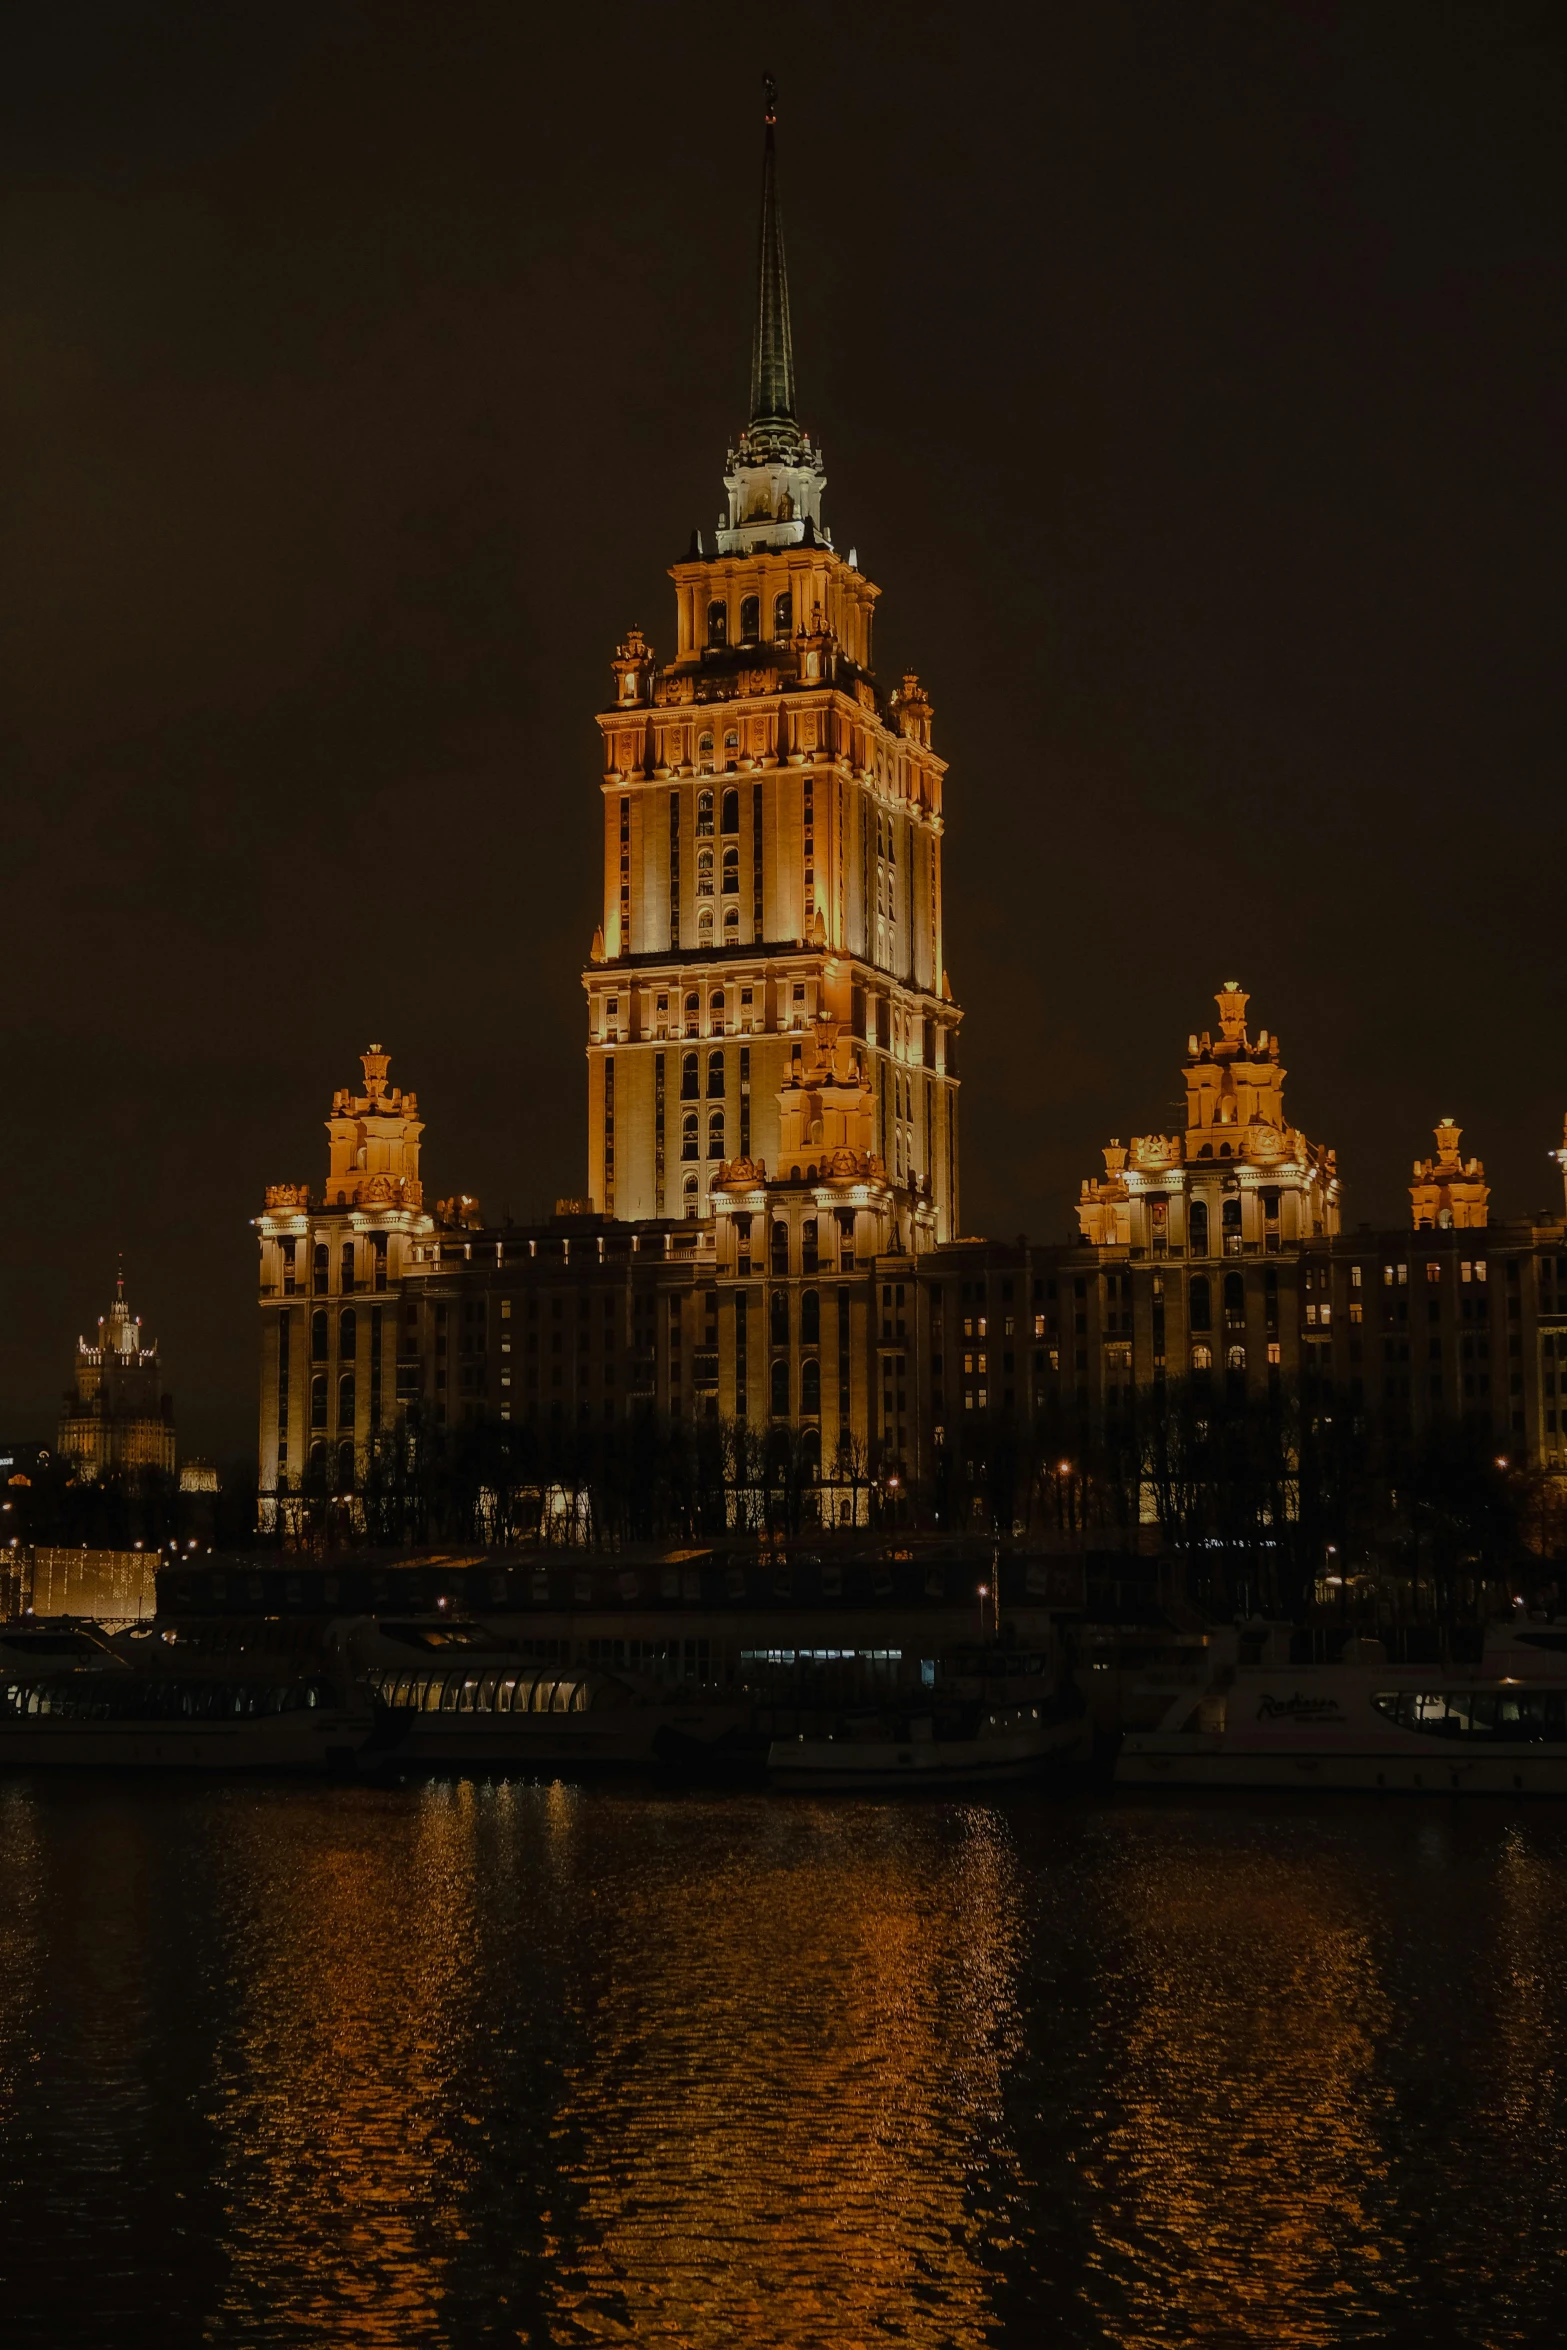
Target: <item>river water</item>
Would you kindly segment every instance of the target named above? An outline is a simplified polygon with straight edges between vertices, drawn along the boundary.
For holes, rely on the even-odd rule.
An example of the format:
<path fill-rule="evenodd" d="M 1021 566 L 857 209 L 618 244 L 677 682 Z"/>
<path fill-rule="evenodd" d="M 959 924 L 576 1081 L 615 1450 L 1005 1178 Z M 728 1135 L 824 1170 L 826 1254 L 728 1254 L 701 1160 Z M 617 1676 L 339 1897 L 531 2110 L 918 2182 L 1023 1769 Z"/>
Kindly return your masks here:
<path fill-rule="evenodd" d="M 11 1779 L 0 1783 L 0 2335 L 8 2346 L 649 2344 L 733 2350 L 1011 2345 L 1554 2344 L 1567 2309 L 1567 1805 L 1016 1795 L 990 1803 L 826 1801 L 456 1782 L 383 1789 Z"/>

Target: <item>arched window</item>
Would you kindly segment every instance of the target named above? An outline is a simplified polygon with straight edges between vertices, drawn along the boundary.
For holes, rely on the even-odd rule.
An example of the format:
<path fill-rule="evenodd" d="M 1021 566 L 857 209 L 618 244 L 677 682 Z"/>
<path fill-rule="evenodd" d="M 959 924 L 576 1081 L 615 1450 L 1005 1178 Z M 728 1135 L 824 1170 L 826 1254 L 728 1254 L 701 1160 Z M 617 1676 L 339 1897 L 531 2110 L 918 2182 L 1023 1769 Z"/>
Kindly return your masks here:
<path fill-rule="evenodd" d="M 739 896 L 739 859 L 737 846 L 729 845 L 724 848 L 722 854 L 722 894 L 726 897 Z"/>
<path fill-rule="evenodd" d="M 351 1493 L 355 1486 L 355 1457 L 352 1441 L 341 1443 L 338 1454 L 337 1489 L 338 1493 Z"/>
<path fill-rule="evenodd" d="M 687 1220 L 696 1220 L 698 1213 L 698 1178 L 693 1174 L 685 1176 L 683 1188 L 683 1201 L 684 1215 Z"/>
<path fill-rule="evenodd" d="M 820 1340 L 820 1293 L 813 1288 L 802 1292 L 801 1305 L 801 1342 L 806 1345 L 817 1345 Z"/>
<path fill-rule="evenodd" d="M 352 1428 L 355 1412 L 355 1376 L 352 1370 L 341 1372 L 338 1385 L 338 1426 Z"/>
<path fill-rule="evenodd" d="M 713 738 L 710 733 L 704 733 L 699 740 L 698 746 L 697 767 L 699 773 L 712 773 L 714 765 L 714 747 Z"/>
<path fill-rule="evenodd" d="M 724 1114 L 721 1109 L 710 1113 L 708 1127 L 708 1159 L 713 1160 L 722 1160 L 725 1154 L 724 1145 Z"/>
<path fill-rule="evenodd" d="M 753 595 L 742 599 L 740 607 L 740 637 L 742 642 L 747 644 L 756 643 L 760 633 L 760 598 Z"/>
<path fill-rule="evenodd" d="M 774 1360 L 771 1371 L 771 1412 L 774 1417 L 787 1418 L 789 1411 L 789 1366 L 786 1358 L 781 1357 Z"/>
<path fill-rule="evenodd" d="M 695 1110 L 684 1114 L 682 1122 L 682 1159 L 693 1161 L 699 1157 L 699 1118 Z"/>
<path fill-rule="evenodd" d="M 711 1052 L 708 1057 L 708 1076 L 707 1091 L 709 1099 L 722 1099 L 725 1094 L 725 1056 L 720 1048 Z"/>
<path fill-rule="evenodd" d="M 714 893 L 714 858 L 711 848 L 704 847 L 698 852 L 697 865 L 697 897 L 710 899 Z"/>
<path fill-rule="evenodd" d="M 694 991 L 685 996 L 684 1005 L 685 1033 L 689 1036 L 695 1035 L 699 1032 L 700 1010 L 700 998 Z"/>
<path fill-rule="evenodd" d="M 799 1454 L 800 1474 L 805 1481 L 814 1485 L 820 1480 L 821 1448 L 819 1431 L 807 1428 L 802 1437 Z"/>
<path fill-rule="evenodd" d="M 1206 1201 L 1199 1198 L 1192 1200 L 1190 1207 L 1190 1249 L 1194 1256 L 1205 1256 L 1208 1252 L 1208 1210 Z"/>
<path fill-rule="evenodd" d="M 725 1032 L 725 998 L 722 990 L 714 990 L 710 997 L 709 1004 L 709 1019 L 710 1033 L 721 1035 Z"/>
<path fill-rule="evenodd" d="M 309 1470 L 324 1486 L 326 1470 L 326 1446 L 324 1440 L 318 1438 L 311 1443 L 309 1453 Z"/>
<path fill-rule="evenodd" d="M 774 1220 L 771 1229 L 771 1252 L 772 1266 L 775 1273 L 787 1273 L 789 1260 L 789 1229 L 786 1221 Z"/>
<path fill-rule="evenodd" d="M 1228 1348 L 1226 1358 L 1227 1368 L 1232 1372 L 1244 1372 L 1246 1360 L 1245 1346 L 1237 1344 Z"/>
<path fill-rule="evenodd" d="M 725 834 L 739 834 L 739 795 L 736 789 L 730 788 L 723 791 L 721 809 L 721 831 Z"/>
<path fill-rule="evenodd" d="M 714 799 L 711 791 L 701 791 L 697 799 L 696 829 L 698 836 L 711 836 L 713 831 Z M 712 743 L 711 737 L 703 737 L 710 771 Z"/>
<path fill-rule="evenodd" d="M 1212 1360 L 1212 1350 L 1208 1344 L 1195 1344 L 1191 1351 L 1191 1366 L 1194 1374 L 1205 1374 L 1211 1370 Z"/>
<path fill-rule="evenodd" d="M 770 1341 L 775 1346 L 787 1346 L 789 1337 L 788 1295 L 786 1291 L 775 1289 L 771 1295 L 770 1320 Z"/>
<path fill-rule="evenodd" d="M 324 1294 L 329 1288 L 329 1248 L 326 1242 L 317 1242 L 313 1250 L 313 1286 L 316 1294 Z"/>
<path fill-rule="evenodd" d="M 713 931 L 713 914 L 711 906 L 705 904 L 699 909 L 698 928 L 698 942 L 699 946 L 711 943 Z"/>
<path fill-rule="evenodd" d="M 725 765 L 727 770 L 733 771 L 738 756 L 739 740 L 737 732 L 731 730 L 725 737 Z"/>
<path fill-rule="evenodd" d="M 327 1379 L 325 1373 L 318 1373 L 312 1376 L 310 1390 L 310 1423 L 312 1428 L 325 1428 L 327 1420 Z"/>
<path fill-rule="evenodd" d="M 725 941 L 726 945 L 738 942 L 739 910 L 737 905 L 731 904 L 725 907 L 723 917 Z"/>
<path fill-rule="evenodd" d="M 1191 1278 L 1189 1297 L 1189 1327 L 1194 1331 L 1208 1331 L 1211 1326 L 1210 1280 L 1204 1275 L 1196 1275 Z"/>
<path fill-rule="evenodd" d="M 1223 1201 L 1221 1211 L 1221 1226 L 1226 1242 L 1226 1252 L 1230 1253 L 1232 1239 L 1238 1249 L 1242 1226 L 1241 1202 L 1239 1197 L 1229 1197 Z"/>
<path fill-rule="evenodd" d="M 773 611 L 773 632 L 775 637 L 789 637 L 793 632 L 792 594 L 788 591 L 782 591 L 775 596 Z"/>
<path fill-rule="evenodd" d="M 727 609 L 723 599 L 714 599 L 708 604 L 707 617 L 707 644 L 710 649 L 722 648 L 727 643 Z"/>
<path fill-rule="evenodd" d="M 695 1100 L 699 1098 L 699 1077 L 698 1056 L 696 1052 L 687 1052 L 682 1055 L 681 1100 Z"/>
<path fill-rule="evenodd" d="M 814 1357 L 807 1357 L 802 1365 L 801 1378 L 801 1412 L 803 1416 L 814 1417 L 819 1415 L 821 1406 L 821 1377 L 819 1360 Z"/>
<path fill-rule="evenodd" d="M 311 1315 L 311 1359 L 315 1362 L 325 1362 L 328 1354 L 328 1317 L 326 1309 L 315 1309 Z"/>
<path fill-rule="evenodd" d="M 340 1362 L 352 1363 L 356 1351 L 357 1319 L 355 1308 L 346 1308 L 341 1311 L 339 1321 L 339 1350 Z"/>
<path fill-rule="evenodd" d="M 1223 1293 L 1226 1318 L 1244 1318 L 1245 1302 L 1244 1278 L 1240 1273 L 1231 1271 L 1225 1275 Z"/>

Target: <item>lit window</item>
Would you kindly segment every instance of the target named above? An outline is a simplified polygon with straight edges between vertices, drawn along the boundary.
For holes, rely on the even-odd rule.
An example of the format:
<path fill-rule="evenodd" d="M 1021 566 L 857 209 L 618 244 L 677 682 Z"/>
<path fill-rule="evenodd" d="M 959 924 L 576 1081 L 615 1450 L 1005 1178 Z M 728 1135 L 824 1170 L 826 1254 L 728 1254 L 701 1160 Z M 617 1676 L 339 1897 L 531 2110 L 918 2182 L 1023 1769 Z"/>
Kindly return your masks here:
<path fill-rule="evenodd" d="M 1267 1363 L 1275 1366 L 1281 1363 L 1281 1347 L 1279 1341 L 1268 1341 L 1267 1346 Z"/>

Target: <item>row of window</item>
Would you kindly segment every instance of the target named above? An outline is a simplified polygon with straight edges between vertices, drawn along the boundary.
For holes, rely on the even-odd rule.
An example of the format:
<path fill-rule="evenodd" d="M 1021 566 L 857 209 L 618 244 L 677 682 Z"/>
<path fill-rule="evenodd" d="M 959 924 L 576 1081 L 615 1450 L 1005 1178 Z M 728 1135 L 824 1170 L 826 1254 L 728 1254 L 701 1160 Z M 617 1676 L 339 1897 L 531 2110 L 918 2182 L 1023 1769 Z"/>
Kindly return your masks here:
<path fill-rule="evenodd" d="M 724 598 L 713 598 L 708 604 L 706 617 L 707 645 L 710 650 L 722 650 L 729 642 L 730 607 Z M 757 594 L 740 598 L 737 642 L 743 646 L 761 642 L 762 600 Z M 792 592 L 786 590 L 775 594 L 772 604 L 772 638 L 788 639 L 794 632 Z"/>

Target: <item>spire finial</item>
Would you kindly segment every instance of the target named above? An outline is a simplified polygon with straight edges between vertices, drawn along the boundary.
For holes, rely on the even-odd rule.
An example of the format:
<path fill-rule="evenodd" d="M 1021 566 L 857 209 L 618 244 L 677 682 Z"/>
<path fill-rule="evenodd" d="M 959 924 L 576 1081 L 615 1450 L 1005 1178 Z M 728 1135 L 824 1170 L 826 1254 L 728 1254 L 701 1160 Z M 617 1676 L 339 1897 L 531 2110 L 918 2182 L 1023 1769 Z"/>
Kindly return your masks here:
<path fill-rule="evenodd" d="M 764 165 L 759 244 L 758 301 L 751 384 L 751 424 L 753 441 L 759 427 L 765 439 L 776 435 L 794 444 L 799 438 L 795 416 L 791 326 L 781 213 L 777 195 L 775 132 L 778 88 L 771 73 L 763 74 L 764 105 Z"/>

